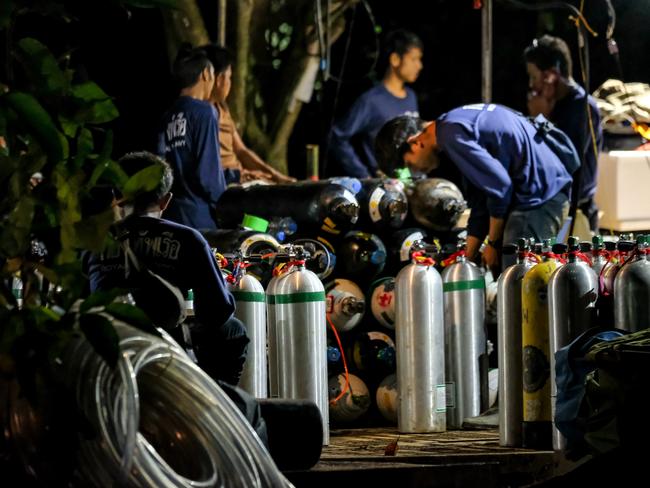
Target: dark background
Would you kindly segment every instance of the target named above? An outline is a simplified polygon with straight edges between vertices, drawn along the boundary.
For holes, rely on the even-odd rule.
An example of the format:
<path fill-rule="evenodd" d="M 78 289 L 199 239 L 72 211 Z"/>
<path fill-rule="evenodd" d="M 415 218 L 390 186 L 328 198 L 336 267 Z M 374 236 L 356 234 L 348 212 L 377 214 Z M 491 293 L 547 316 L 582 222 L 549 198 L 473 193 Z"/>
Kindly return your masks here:
<path fill-rule="evenodd" d="M 334 117 L 343 113 L 357 96 L 381 76 L 371 71 L 375 52 L 377 29 L 385 33 L 395 28 L 406 28 L 418 34 L 425 44 L 424 68 L 414 88 L 419 97 L 421 117 L 430 119 L 458 105 L 480 101 L 481 85 L 481 11 L 473 9 L 473 0 L 403 0 L 397 1 L 367 0 L 374 22 L 362 3 L 348 13 L 348 29 L 332 48 L 331 68 L 332 78 L 326 81 L 321 79 L 314 97 L 303 109 L 289 144 L 290 173 L 299 177 L 303 175 L 305 144 L 321 143 L 321 155 L 326 154 L 327 133 Z M 58 56 L 71 49 L 74 67 L 81 68 L 78 77 L 87 77 L 99 83 L 115 100 L 121 115 L 115 123 L 116 137 L 114 156 L 118 157 L 126 151 L 153 147 L 160 117 L 175 95 L 170 85 L 161 14 L 157 9 L 127 9 L 108 2 L 73 1 L 65 3 L 71 21 L 24 16 L 14 28 L 13 36 L 31 35 L 47 43 Z M 495 0 L 493 22 L 494 36 L 493 101 L 524 111 L 527 79 L 521 51 L 535 38 L 545 32 L 563 37 L 573 49 L 575 78 L 579 80 L 576 32 L 566 10 L 541 13 L 519 10 L 500 0 Z M 612 0 L 618 19 L 614 36 L 619 45 L 622 76 L 625 81 L 650 82 L 650 0 Z M 605 0 L 587 0 L 584 14 L 599 36 L 589 37 L 591 92 L 607 79 L 620 77 L 617 63 L 608 52 L 604 35 L 608 19 Z M 199 0 L 211 38 L 216 39 L 216 0 Z M 348 34 L 350 38 L 344 67 L 345 49 Z"/>

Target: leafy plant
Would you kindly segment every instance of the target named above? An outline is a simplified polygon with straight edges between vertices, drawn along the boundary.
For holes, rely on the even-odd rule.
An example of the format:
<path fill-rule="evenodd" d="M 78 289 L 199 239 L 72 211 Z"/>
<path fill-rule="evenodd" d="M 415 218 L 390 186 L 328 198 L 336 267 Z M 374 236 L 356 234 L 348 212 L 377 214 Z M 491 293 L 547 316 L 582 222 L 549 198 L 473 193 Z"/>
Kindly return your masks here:
<path fill-rule="evenodd" d="M 93 81 L 78 81 L 75 71 L 60 61 L 40 40 L 29 37 L 13 40 L 12 24 L 25 13 L 62 16 L 63 5 L 55 2 L 14 1 L 5 2 L 0 10 L 0 30 L 6 30 L 10 54 L 0 84 L 0 370 L 6 377 L 19 379 L 24 395 L 37 399 L 39 386 L 49 379 L 49 365 L 71 338 L 82 333 L 109 364 L 114 366 L 118 357 L 118 338 L 110 320 L 115 318 L 152 332 L 154 328 L 140 309 L 128 304 L 114 301 L 124 290 L 88 295 L 87 278 L 82 271 L 81 258 L 83 251 L 99 252 L 114 244 L 108 231 L 115 218 L 112 189 L 117 188 L 129 196 L 150 189 L 160 174 L 145 170 L 129 178 L 112 158 L 113 134 L 109 124 L 118 117 L 118 111 L 110 96 Z M 175 0 L 121 0 L 124 7 L 171 7 Z"/>

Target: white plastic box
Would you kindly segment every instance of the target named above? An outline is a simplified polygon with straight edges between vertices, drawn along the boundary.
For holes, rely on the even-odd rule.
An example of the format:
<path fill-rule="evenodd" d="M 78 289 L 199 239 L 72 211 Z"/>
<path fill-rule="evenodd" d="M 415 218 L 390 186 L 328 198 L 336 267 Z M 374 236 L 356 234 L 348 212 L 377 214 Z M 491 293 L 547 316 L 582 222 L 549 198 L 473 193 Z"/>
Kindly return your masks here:
<path fill-rule="evenodd" d="M 621 232 L 650 230 L 650 151 L 612 151 L 608 153 L 601 153 L 599 159 L 599 169 L 598 184 L 595 199 L 602 214 L 600 221 L 600 227 L 604 229 Z"/>

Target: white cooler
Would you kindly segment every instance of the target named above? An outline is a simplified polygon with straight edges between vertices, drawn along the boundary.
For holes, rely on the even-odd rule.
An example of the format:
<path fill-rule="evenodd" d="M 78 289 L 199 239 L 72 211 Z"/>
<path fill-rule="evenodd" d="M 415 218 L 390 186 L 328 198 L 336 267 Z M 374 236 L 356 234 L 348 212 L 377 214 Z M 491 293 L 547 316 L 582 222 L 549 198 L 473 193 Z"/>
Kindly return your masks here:
<path fill-rule="evenodd" d="M 600 227 L 604 229 L 621 232 L 638 231 L 650 231 L 650 151 L 612 151 L 608 153 L 600 153 L 598 165 L 598 184 L 595 199 L 602 214 L 600 221 Z"/>

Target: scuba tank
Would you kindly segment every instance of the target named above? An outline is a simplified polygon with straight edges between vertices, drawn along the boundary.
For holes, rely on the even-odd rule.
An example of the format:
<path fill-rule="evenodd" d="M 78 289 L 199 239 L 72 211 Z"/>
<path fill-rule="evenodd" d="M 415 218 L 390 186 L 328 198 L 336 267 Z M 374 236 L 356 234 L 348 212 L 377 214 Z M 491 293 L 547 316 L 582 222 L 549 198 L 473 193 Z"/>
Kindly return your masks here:
<path fill-rule="evenodd" d="M 375 319 L 384 327 L 394 330 L 395 326 L 395 298 L 394 294 L 395 286 L 395 278 L 389 277 L 382 278 L 374 282 L 371 286 L 371 311 Z"/>
<path fill-rule="evenodd" d="M 478 416 L 488 408 L 488 365 L 485 317 L 485 280 L 482 272 L 474 263 L 466 261 L 464 246 L 444 262 L 446 266 L 442 273 L 444 300 L 445 326 L 445 368 L 449 402 L 447 406 L 447 428 L 461 428 L 465 418 Z"/>
<path fill-rule="evenodd" d="M 601 285 L 601 289 L 605 294 L 610 295 L 614 293 L 614 286 L 615 278 L 621 266 L 626 260 L 628 256 L 635 248 L 635 243 L 632 241 L 620 239 L 615 245 L 615 249 L 612 249 L 613 244 L 609 243 L 608 249 L 613 259 L 605 266 L 601 272 L 601 277 L 600 281 Z"/>
<path fill-rule="evenodd" d="M 246 360 L 238 386 L 256 398 L 267 398 L 267 354 L 266 350 L 267 342 L 265 294 L 263 287 L 257 279 L 247 274 L 245 268 L 239 268 L 227 280 L 229 289 L 235 300 L 235 316 L 245 325 L 250 341 Z"/>
<path fill-rule="evenodd" d="M 321 412 L 323 425 L 323 446 L 329 443 L 329 416 L 327 376 L 326 341 L 325 291 L 321 282 L 314 273 L 304 268 L 305 256 L 302 248 L 288 246 L 286 256 L 287 261 L 270 282 L 266 292 L 268 323 L 269 384 L 271 396 L 288 399 L 306 399 L 314 402 Z"/>
<path fill-rule="evenodd" d="M 555 401 L 557 394 L 557 390 L 555 378 L 555 354 L 558 350 L 567 345 L 588 329 L 596 325 L 596 301 L 598 297 L 598 279 L 591 266 L 590 260 L 580 252 L 577 237 L 569 237 L 567 263 L 556 270 L 552 275 L 548 284 L 550 375 L 552 419 L 555 417 Z M 553 446 L 556 451 L 564 450 L 567 442 L 557 428 L 553 428 Z"/>
<path fill-rule="evenodd" d="M 292 244 L 302 246 L 309 254 L 309 258 L 306 259 L 306 268 L 315 273 L 319 279 L 324 280 L 331 275 L 335 267 L 336 261 L 334 250 L 329 242 L 319 236 L 315 239 L 301 238 L 293 240 Z"/>
<path fill-rule="evenodd" d="M 614 301 L 615 323 L 616 327 L 631 332 L 635 332 L 650 327 L 650 236 L 637 236 L 637 245 L 635 253 L 622 265 L 614 280 Z"/>
<path fill-rule="evenodd" d="M 340 374 L 329 378 L 328 386 L 329 398 L 330 402 L 329 407 L 330 418 L 334 421 L 344 423 L 348 423 L 357 419 L 366 413 L 370 406 L 370 394 L 367 386 L 359 377 L 352 374 L 348 374 L 349 383 L 346 390 L 346 378 L 345 374 Z M 340 394 L 345 391 L 342 396 Z"/>
<path fill-rule="evenodd" d="M 402 269 L 396 278 L 395 292 L 396 306 L 397 380 L 399 386 L 398 430 L 405 433 L 432 432 L 442 432 L 446 430 L 446 400 L 444 346 L 444 320 L 442 280 L 427 249 L 413 253 L 413 262 Z"/>
<path fill-rule="evenodd" d="M 610 261 L 610 252 L 615 250 L 615 244 L 612 242 L 603 242 L 602 236 L 595 236 L 592 238 L 590 254 L 592 263 L 591 266 L 595 273 L 598 280 L 598 298 L 596 303 L 597 313 L 597 321 L 596 325 L 607 328 L 614 328 L 614 313 L 613 296 L 604 290 L 604 268 L 615 265 Z"/>
<path fill-rule="evenodd" d="M 456 185 L 447 180 L 439 178 L 416 180 L 407 191 L 409 209 L 414 219 L 421 225 L 428 229 L 439 231 L 449 231 L 455 227 L 460 217 L 467 207 L 464 197 Z"/>
<path fill-rule="evenodd" d="M 356 195 L 360 206 L 359 223 L 362 228 L 372 228 L 376 229 L 389 228 L 397 229 L 401 227 L 408 213 L 408 203 L 403 183 L 395 179 L 365 179 L 361 181 L 361 191 Z"/>
<path fill-rule="evenodd" d="M 344 279 L 336 279 L 326 288 L 326 312 L 331 323 L 339 332 L 346 332 L 354 328 L 362 319 L 365 312 L 365 297 L 362 291 L 354 282 Z"/>
<path fill-rule="evenodd" d="M 536 261 L 532 256 L 528 242 L 524 239 L 519 239 L 516 246 L 511 244 L 503 246 L 503 254 L 517 254 L 516 263 L 505 270 L 498 279 L 497 288 L 498 378 L 499 414 L 499 437 L 501 446 L 520 447 L 522 442 L 521 433 L 522 411 L 522 322 L 521 290 L 523 278 L 527 271 L 531 269 Z"/>
<path fill-rule="evenodd" d="M 399 404 L 397 378 L 396 374 L 391 374 L 382 380 L 377 388 L 375 397 L 377 406 L 379 411 L 384 418 L 390 422 L 396 424 L 398 417 L 397 413 Z"/>
<path fill-rule="evenodd" d="M 249 215 L 245 215 L 240 227 L 236 229 L 221 229 L 205 231 L 203 234 L 211 248 L 216 249 L 221 254 L 239 254 L 243 256 L 273 254 L 278 252 L 280 244 L 274 237 L 266 233 L 268 222 L 264 219 Z M 255 276 L 265 285 L 271 278 L 272 268 L 269 263 L 261 260 L 256 260 L 247 270 L 248 274 Z"/>
<path fill-rule="evenodd" d="M 304 226 L 319 227 L 325 231 L 334 234 L 340 233 L 342 229 L 349 229 L 358 220 L 359 205 L 354 195 L 361 187 L 359 180 L 350 178 L 273 185 L 254 185 L 244 188 L 239 186 L 229 187 L 221 196 L 215 208 L 215 213 L 219 227 L 232 228 L 240 221 L 245 213 L 251 214 L 266 218 L 277 217 L 291 217 L 300 228 Z"/>
<path fill-rule="evenodd" d="M 554 253 L 563 249 L 556 244 L 551 249 L 549 240 L 544 240 L 542 247 L 542 262 L 538 263 L 526 273 L 522 281 L 522 349 L 523 385 L 523 409 L 522 442 L 523 447 L 549 449 L 552 444 L 552 418 L 551 409 L 549 339 L 548 281 L 555 270 L 561 266 L 561 257 Z"/>
<path fill-rule="evenodd" d="M 328 375 L 332 375 L 341 373 L 344 369 L 342 361 L 342 355 L 339 347 L 332 341 L 328 339 L 328 343 L 326 353 L 327 361 L 327 365 Z"/>
<path fill-rule="evenodd" d="M 410 257 L 412 252 L 418 249 L 414 249 L 425 240 L 427 234 L 425 230 L 418 228 L 407 228 L 396 231 L 389 235 L 385 240 L 388 254 L 386 266 L 384 271 L 392 275 L 396 275 L 400 271 L 402 267 L 410 263 Z"/>
<path fill-rule="evenodd" d="M 370 282 L 383 270 L 386 259 L 386 250 L 384 245 L 380 239 L 375 235 L 357 231 L 351 231 L 344 236 L 341 242 L 337 247 L 337 274 L 361 284 L 366 284 Z"/>
<path fill-rule="evenodd" d="M 382 377 L 395 371 L 396 363 L 396 354 L 395 343 L 387 334 L 377 331 L 361 332 L 355 340 L 352 347 L 352 356 L 353 362 L 357 369 L 372 377 Z"/>

